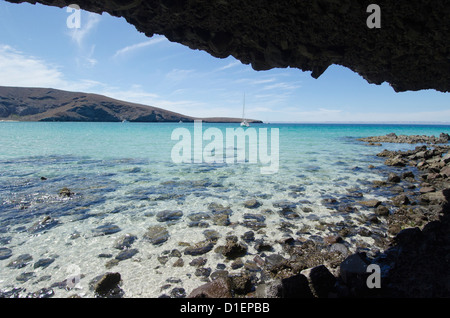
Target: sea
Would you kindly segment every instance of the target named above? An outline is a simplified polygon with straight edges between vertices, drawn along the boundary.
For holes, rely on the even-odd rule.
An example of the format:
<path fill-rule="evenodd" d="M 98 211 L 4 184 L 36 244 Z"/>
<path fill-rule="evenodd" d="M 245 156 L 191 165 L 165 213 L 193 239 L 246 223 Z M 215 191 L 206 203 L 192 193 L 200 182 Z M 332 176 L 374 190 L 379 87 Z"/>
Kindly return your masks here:
<path fill-rule="evenodd" d="M 436 135 L 450 132 L 449 125 L 339 124 L 255 124 L 243 129 L 238 124 L 195 123 L 144 123 L 0 122 L 0 292 L 3 296 L 34 297 L 95 297 L 93 282 L 107 272 L 120 272 L 122 296 L 132 298 L 183 297 L 209 279 L 208 274 L 222 268 L 236 274 L 242 270 L 215 249 L 199 255 L 185 254 L 186 249 L 214 236 L 215 247 L 225 245 L 228 236 L 236 236 L 241 242 L 251 232 L 255 240 L 261 240 L 273 246 L 271 253 L 285 254 L 279 242 L 289 237 L 315 238 L 333 234 L 333 224 L 351 222 L 369 226 L 359 221 L 374 211 L 362 206 L 352 211 L 330 207 L 329 202 L 356 204 L 358 200 L 387 200 L 382 192 L 373 191 L 373 180 L 385 180 L 389 169 L 383 165 L 384 159 L 375 155 L 383 150 L 408 150 L 418 145 L 390 144 L 372 145 L 356 140 L 361 137 L 384 135 L 391 133 L 399 135 Z M 162 237 L 156 240 L 149 238 L 148 230 L 157 226 L 163 229 Z M 248 251 L 242 262 L 252 261 L 258 253 L 248 240 Z M 368 247 L 373 243 L 371 236 L 355 236 L 348 240 L 365 242 Z M 200 257 L 206 260 L 201 274 L 191 262 Z M 225 211 L 220 223 L 214 217 L 214 212 Z M 357 192 L 353 202 L 348 196 Z M 381 221 L 379 230 L 384 231 Z"/>

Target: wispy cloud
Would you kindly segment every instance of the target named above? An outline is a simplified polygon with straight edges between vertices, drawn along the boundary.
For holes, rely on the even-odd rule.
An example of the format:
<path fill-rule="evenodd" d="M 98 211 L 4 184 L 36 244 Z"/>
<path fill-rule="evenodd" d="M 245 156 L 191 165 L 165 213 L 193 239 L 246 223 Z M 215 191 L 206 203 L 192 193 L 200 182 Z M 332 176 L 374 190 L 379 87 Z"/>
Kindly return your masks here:
<path fill-rule="evenodd" d="M 62 72 L 62 67 L 50 63 L 40 58 L 26 54 L 8 45 L 4 45 L 0 44 L 0 74 L 0 85 L 7 86 L 30 87 L 45 87 L 52 88 L 75 91 L 86 91 L 101 88 L 102 84 L 97 81 L 86 79 L 82 79 L 75 81 L 68 80 Z"/>
<path fill-rule="evenodd" d="M 194 70 L 186 69 L 173 69 L 167 73 L 165 77 L 166 77 L 166 79 L 172 82 L 177 81 L 182 81 L 187 79 L 188 77 L 193 75 L 194 74 Z"/>
<path fill-rule="evenodd" d="M 161 42 L 166 41 L 166 38 L 163 36 L 156 36 L 146 41 L 145 41 L 128 46 L 125 47 L 121 49 L 117 50 L 113 56 L 113 58 L 116 58 L 123 57 L 134 52 L 146 47 L 154 45 Z"/>
<path fill-rule="evenodd" d="M 63 74 L 57 66 L 51 65 L 38 58 L 32 56 L 28 56 L 8 45 L 0 45 L 0 69 L 2 70 L 0 73 L 0 85 L 9 86 L 42 87 L 60 86 L 64 84 Z"/>
<path fill-rule="evenodd" d="M 217 71 L 221 71 L 229 69 L 236 66 L 241 65 L 241 62 L 236 60 L 237 61 L 233 61 L 224 66 L 220 67 L 214 70 Z"/>
<path fill-rule="evenodd" d="M 293 83 L 281 82 L 277 83 L 275 83 L 270 85 L 266 85 L 263 89 L 264 90 L 271 90 L 275 89 L 284 90 L 294 90 L 302 87 L 301 86 L 301 85 Z"/>

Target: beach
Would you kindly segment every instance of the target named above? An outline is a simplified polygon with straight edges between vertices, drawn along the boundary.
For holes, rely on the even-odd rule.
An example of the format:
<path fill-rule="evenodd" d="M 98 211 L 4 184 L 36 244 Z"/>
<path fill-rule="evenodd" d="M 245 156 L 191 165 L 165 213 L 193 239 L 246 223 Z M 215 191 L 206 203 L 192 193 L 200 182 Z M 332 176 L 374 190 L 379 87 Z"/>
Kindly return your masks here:
<path fill-rule="evenodd" d="M 448 255 L 447 238 L 439 235 L 448 224 L 443 219 L 447 196 L 449 159 L 447 155 L 449 126 L 413 125 L 253 124 L 254 131 L 279 129 L 279 160 L 277 172 L 270 174 L 261 174 L 262 162 L 252 162 L 248 159 L 218 162 L 176 163 L 170 153 L 178 141 L 171 139 L 172 131 L 181 127 L 195 132 L 192 124 L 78 123 L 41 123 L 1 122 L 0 144 L 4 150 L 0 155 L 0 295 L 4 297 L 70 297 L 181 298 L 217 292 L 220 281 L 220 294 L 232 297 L 283 297 L 283 287 L 300 280 L 307 285 L 314 273 L 319 273 L 322 288 L 306 288 L 297 297 L 348 297 L 363 293 L 368 296 L 409 296 L 413 290 L 404 276 L 418 271 L 412 264 L 405 272 L 398 270 L 411 259 L 422 260 L 434 253 Z M 378 264 L 381 269 L 381 288 L 368 289 L 364 287 L 366 274 L 352 272 L 355 264 Z M 437 261 L 425 268 L 430 271 L 415 280 L 416 284 L 439 280 L 430 273 L 449 274 L 447 269 Z M 448 296 L 448 285 L 419 289 L 423 296 Z M 202 129 L 216 128 L 224 132 L 234 124 L 204 124 Z M 435 136 L 409 142 L 393 135 Z M 360 138 L 390 135 L 385 138 L 360 140 Z M 419 250 L 410 248 L 411 241 L 422 246 Z"/>

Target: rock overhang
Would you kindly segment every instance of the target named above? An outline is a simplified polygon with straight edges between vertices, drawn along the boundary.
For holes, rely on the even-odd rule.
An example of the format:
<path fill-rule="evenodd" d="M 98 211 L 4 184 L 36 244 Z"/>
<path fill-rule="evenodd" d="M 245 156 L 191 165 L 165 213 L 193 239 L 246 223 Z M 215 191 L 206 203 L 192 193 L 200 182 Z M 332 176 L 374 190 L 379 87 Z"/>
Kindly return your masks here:
<path fill-rule="evenodd" d="M 245 64 L 249 64 L 257 71 L 289 67 L 311 72 L 313 78 L 318 78 L 329 66 L 334 64 L 346 67 L 357 73 L 370 83 L 376 84 L 389 83 L 396 92 L 432 89 L 443 92 L 450 92 L 450 42 L 447 38 L 450 30 L 450 6 L 446 0 L 423 1 L 385 0 L 325 0 L 307 1 L 295 0 L 273 1 L 268 0 L 248 1 L 226 0 L 158 0 L 149 1 L 135 0 L 78 0 L 76 4 L 86 11 L 100 13 L 106 12 L 113 16 L 121 17 L 149 37 L 155 34 L 163 35 L 171 41 L 180 43 L 192 49 L 205 51 L 217 58 L 233 57 Z M 15 3 L 28 2 L 60 7 L 65 7 L 75 2 L 63 0 L 6 0 Z M 369 27 L 368 23 L 371 13 L 368 7 L 374 3 L 379 7 L 380 27 Z"/>

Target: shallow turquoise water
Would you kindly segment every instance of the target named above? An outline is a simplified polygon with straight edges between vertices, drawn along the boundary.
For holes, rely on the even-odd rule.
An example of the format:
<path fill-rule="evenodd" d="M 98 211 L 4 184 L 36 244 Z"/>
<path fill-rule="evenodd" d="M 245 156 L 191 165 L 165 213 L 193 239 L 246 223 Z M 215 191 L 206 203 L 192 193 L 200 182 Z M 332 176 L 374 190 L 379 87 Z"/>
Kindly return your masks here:
<path fill-rule="evenodd" d="M 11 252 L 10 256 L 0 260 L 0 291 L 17 287 L 32 292 L 62 281 L 75 272 L 84 275 L 75 289 L 54 288 L 55 295 L 62 297 L 76 293 L 85 296 L 92 296 L 88 283 L 94 277 L 108 271 L 119 271 L 123 276 L 125 294 L 130 297 L 156 297 L 163 293 L 160 287 L 170 278 L 176 277 L 182 280 L 178 284 L 188 292 L 202 282 L 193 273 L 192 266 L 172 267 L 171 260 L 163 266 L 157 259 L 165 250 L 182 249 L 180 242 L 195 243 L 205 239 L 204 229 L 216 230 L 220 234 L 222 242 L 227 234 L 241 235 L 251 229 L 244 225 L 250 214 L 264 216 L 264 227 L 254 236 L 274 241 L 283 237 L 298 234 L 279 230 L 280 222 L 289 222 L 298 229 L 307 226 L 311 227 L 310 235 L 327 235 L 315 227 L 320 223 L 352 222 L 371 212 L 363 209 L 353 214 L 331 209 L 323 203 L 323 199 L 348 200 L 349 189 L 357 189 L 367 200 L 377 195 L 369 191 L 371 181 L 385 178 L 385 171 L 377 168 L 368 170 L 368 165 L 382 166 L 383 159 L 374 156 L 383 149 L 408 149 L 417 145 L 384 144 L 380 147 L 367 146 L 355 138 L 392 133 L 400 134 L 437 135 L 443 132 L 450 133 L 450 126 L 294 124 L 259 124 L 251 127 L 261 142 L 259 133 L 266 128 L 270 135 L 278 129 L 279 161 L 274 174 L 261 174 L 261 167 L 266 166 L 260 161 L 252 163 L 247 152 L 246 160 L 240 161 L 235 155 L 242 149 L 237 145 L 227 146 L 225 142 L 222 151 L 233 150 L 232 162 L 225 162 L 175 163 L 171 152 L 179 141 L 170 138 L 176 129 L 185 128 L 191 133 L 191 147 L 196 143 L 193 124 L 157 123 L 38 123 L 0 122 L 0 245 Z M 114 241 L 129 232 L 138 238 L 133 247 L 139 251 L 132 258 L 121 261 L 111 269 L 104 268 L 108 259 L 97 256 L 101 254 L 116 255 L 119 251 L 113 248 Z M 190 216 L 199 212 L 207 212 L 211 203 L 227 206 L 233 212 L 229 215 L 230 225 L 220 225 L 208 220 L 207 227 L 192 226 Z M 153 225 L 163 225 L 169 230 L 169 238 L 163 245 L 153 245 L 142 238 L 148 227 Z M 236 129 L 236 124 L 202 124 L 203 132 L 220 132 L 225 139 L 227 128 Z M 277 212 L 277 203 L 287 201 L 295 205 L 297 214 L 294 219 Z M 157 220 L 158 211 L 182 211 L 182 217 L 168 223 Z M 28 253 L 32 260 L 17 269 L 8 265 L 11 261 Z M 209 252 L 206 256 L 211 268 L 224 261 L 217 253 Z M 96 228 L 113 224 L 118 231 L 99 236 Z M 244 208 L 243 202 L 255 198 L 262 204 L 256 209 Z M 62 198 L 57 194 L 65 186 L 76 194 L 69 198 Z M 33 225 L 49 215 L 52 220 L 35 232 Z M 33 267 L 40 259 L 55 259 L 48 267 Z M 201 153 L 211 141 L 203 139 Z M 364 240 L 371 244 L 370 238 L 355 237 L 354 240 Z M 193 257 L 183 255 L 186 264 Z M 189 153 L 193 159 L 198 148 Z M 269 150 L 273 150 L 272 144 L 267 144 Z"/>

